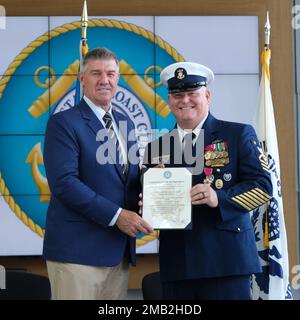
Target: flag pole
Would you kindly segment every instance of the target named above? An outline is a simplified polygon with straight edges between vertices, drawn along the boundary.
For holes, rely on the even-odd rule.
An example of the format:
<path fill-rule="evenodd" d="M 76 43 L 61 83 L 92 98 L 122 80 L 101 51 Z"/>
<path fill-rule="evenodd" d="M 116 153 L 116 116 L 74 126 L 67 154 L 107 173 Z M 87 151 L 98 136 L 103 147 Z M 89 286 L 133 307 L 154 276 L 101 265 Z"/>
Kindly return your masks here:
<path fill-rule="evenodd" d="M 87 5 L 86 0 L 84 2 L 82 14 L 81 19 L 81 31 L 80 50 L 80 70 L 82 70 L 83 64 L 83 58 L 88 51 L 87 36 L 88 19 L 87 10 Z M 83 95 L 83 89 L 81 85 L 80 88 L 80 99 Z"/>
<path fill-rule="evenodd" d="M 269 65 L 271 56 L 270 43 L 270 33 L 271 27 L 269 19 L 269 11 L 267 11 L 267 17 L 264 29 L 265 36 L 264 51 L 263 49 L 262 61 L 263 71 L 262 69 L 263 75 L 263 82 L 264 98 L 264 120 L 265 124 L 264 128 L 265 128 L 264 132 L 265 136 L 265 144 L 264 148 L 265 154 L 266 156 L 267 150 L 267 132 L 266 130 L 267 126 L 266 99 L 266 93 L 265 95 L 266 90 L 265 89 L 266 85 L 266 81 L 265 77 L 267 76 L 270 84 L 270 72 Z"/>
<path fill-rule="evenodd" d="M 269 66 L 271 54 L 270 45 L 270 33 L 271 27 L 269 19 L 269 11 L 267 11 L 267 17 L 264 29 L 265 39 L 264 47 L 262 57 L 261 56 L 262 62 L 263 71 L 262 77 L 263 81 L 264 103 L 264 141 L 264 154 L 266 158 L 268 155 L 268 147 L 267 126 L 267 114 L 266 89 L 266 85 L 267 79 L 269 82 L 269 86 L 270 84 L 270 73 Z M 265 229 L 264 242 L 266 247 L 268 248 L 269 246 L 269 230 L 268 225 L 269 221 L 268 216 L 268 208 L 267 206 L 265 213 Z"/>

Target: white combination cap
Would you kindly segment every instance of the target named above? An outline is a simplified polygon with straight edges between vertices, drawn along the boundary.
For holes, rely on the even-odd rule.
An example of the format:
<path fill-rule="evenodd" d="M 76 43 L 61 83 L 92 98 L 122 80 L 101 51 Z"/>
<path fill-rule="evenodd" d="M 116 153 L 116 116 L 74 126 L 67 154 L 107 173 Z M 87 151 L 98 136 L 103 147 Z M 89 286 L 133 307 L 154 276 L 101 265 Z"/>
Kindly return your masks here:
<path fill-rule="evenodd" d="M 199 87 L 206 86 L 211 83 L 214 79 L 214 74 L 212 70 L 205 66 L 197 63 L 189 62 L 178 62 L 180 63 L 175 63 L 168 66 L 161 71 L 160 78 L 164 85 L 167 85 L 169 93 L 176 93 L 180 92 L 197 90 Z"/>

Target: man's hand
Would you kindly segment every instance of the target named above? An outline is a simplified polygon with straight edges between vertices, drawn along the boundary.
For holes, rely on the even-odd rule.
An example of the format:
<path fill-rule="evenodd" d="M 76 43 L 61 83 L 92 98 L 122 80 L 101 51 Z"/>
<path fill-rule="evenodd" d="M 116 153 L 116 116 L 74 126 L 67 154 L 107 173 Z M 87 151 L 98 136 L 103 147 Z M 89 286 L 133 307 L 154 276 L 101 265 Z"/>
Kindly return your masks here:
<path fill-rule="evenodd" d="M 116 224 L 121 231 L 132 237 L 136 237 L 137 235 L 141 233 L 148 234 L 152 232 L 153 232 L 153 230 L 151 226 L 145 221 L 136 213 L 135 212 L 124 209 L 122 209 L 118 218 L 116 222 Z"/>
<path fill-rule="evenodd" d="M 191 190 L 191 196 L 192 204 L 195 205 L 207 204 L 210 207 L 214 208 L 218 206 L 218 198 L 216 192 L 211 188 L 209 184 L 198 184 L 194 186 L 193 186 Z"/>

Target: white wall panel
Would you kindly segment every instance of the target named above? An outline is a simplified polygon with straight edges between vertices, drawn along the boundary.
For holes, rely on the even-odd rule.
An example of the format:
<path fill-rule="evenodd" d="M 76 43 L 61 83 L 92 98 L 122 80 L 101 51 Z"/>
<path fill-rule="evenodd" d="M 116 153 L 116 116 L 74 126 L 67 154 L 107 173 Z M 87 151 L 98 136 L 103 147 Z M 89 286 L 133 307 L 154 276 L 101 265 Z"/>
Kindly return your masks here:
<path fill-rule="evenodd" d="M 252 124 L 253 119 L 256 106 L 256 102 L 259 83 L 259 75 L 217 75 L 214 82 L 212 83 L 210 87 L 212 94 L 212 106 L 211 110 L 213 115 L 220 119 L 228 120 L 229 121 L 247 123 Z"/>
<path fill-rule="evenodd" d="M 6 30 L 0 30 L 0 41 L 1 45 L 0 56 L 0 75 L 3 75 L 9 65 L 20 52 L 31 42 L 48 31 L 48 17 L 6 17 Z M 44 58 L 48 60 L 48 56 Z"/>
<path fill-rule="evenodd" d="M 216 73 L 258 73 L 259 69 L 258 58 L 259 54 L 258 49 L 258 17 L 254 16 L 214 16 L 166 17 L 163 16 L 159 17 L 155 17 L 155 33 L 167 41 L 171 45 L 188 61 L 194 61 L 208 66 Z"/>

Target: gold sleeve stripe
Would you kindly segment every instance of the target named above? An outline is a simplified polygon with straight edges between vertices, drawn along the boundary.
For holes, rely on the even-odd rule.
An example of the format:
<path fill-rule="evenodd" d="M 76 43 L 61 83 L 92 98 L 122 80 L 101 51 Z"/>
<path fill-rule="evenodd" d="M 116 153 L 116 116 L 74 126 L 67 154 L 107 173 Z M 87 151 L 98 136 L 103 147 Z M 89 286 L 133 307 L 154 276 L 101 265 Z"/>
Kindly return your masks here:
<path fill-rule="evenodd" d="M 254 206 L 252 205 L 247 201 L 240 196 L 242 195 L 239 195 L 231 199 L 236 200 L 236 199 L 238 200 L 249 208 L 250 208 L 250 209 Z"/>
<path fill-rule="evenodd" d="M 262 195 L 253 190 L 252 194 L 258 198 L 259 198 L 261 203 L 264 203 L 270 200 L 270 198 Z"/>
<path fill-rule="evenodd" d="M 256 188 L 249 191 L 235 196 L 231 198 L 232 200 L 236 202 L 244 208 L 250 211 L 254 209 L 259 206 L 263 205 L 271 199 L 271 196 L 266 193 L 259 188 Z"/>
<path fill-rule="evenodd" d="M 252 192 L 256 192 L 255 191 L 263 196 L 268 200 L 269 200 L 273 197 L 271 196 L 265 192 L 263 191 L 259 188 L 254 188 L 256 189 L 252 190 Z"/>
<path fill-rule="evenodd" d="M 254 189 L 253 189 L 248 192 L 255 195 L 259 198 L 262 199 L 266 198 L 265 197 L 265 195 L 261 194 L 258 190 Z"/>
<path fill-rule="evenodd" d="M 251 211 L 252 209 L 245 204 L 240 201 L 235 197 L 231 199 L 233 199 L 233 200 L 246 209 L 246 210 Z"/>
<path fill-rule="evenodd" d="M 265 197 L 267 196 L 263 195 L 262 195 L 259 193 L 254 189 L 247 192 L 247 194 L 251 196 L 252 199 L 256 199 L 261 205 L 261 202 L 264 202 L 269 200 L 270 199 Z"/>
<path fill-rule="evenodd" d="M 248 208 L 249 206 L 250 210 L 252 210 L 258 206 L 254 204 L 247 200 L 248 199 L 243 198 L 244 195 L 238 195 L 240 196 L 236 196 L 240 201 L 247 205 Z"/>
<path fill-rule="evenodd" d="M 255 207 L 259 205 L 260 204 L 257 204 L 253 201 L 251 197 L 245 193 L 238 196 L 244 200 L 244 201 L 249 203 L 252 207 Z"/>
<path fill-rule="evenodd" d="M 249 202 L 253 203 L 254 206 L 259 206 L 261 203 L 261 201 L 260 201 L 254 197 L 252 193 L 248 192 L 250 193 L 247 192 L 247 193 L 240 195 L 248 199 L 249 201 Z"/>
<path fill-rule="evenodd" d="M 256 199 L 260 204 L 263 199 L 263 201 L 265 200 L 255 194 L 253 191 L 251 194 L 254 199 Z"/>
<path fill-rule="evenodd" d="M 271 198 L 270 196 L 265 193 L 263 194 L 259 193 L 258 191 L 254 189 L 255 190 L 252 190 L 250 191 L 253 196 L 255 196 L 260 199 L 261 204 L 262 204 L 270 200 Z"/>

